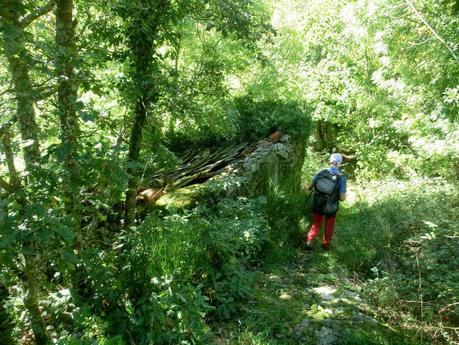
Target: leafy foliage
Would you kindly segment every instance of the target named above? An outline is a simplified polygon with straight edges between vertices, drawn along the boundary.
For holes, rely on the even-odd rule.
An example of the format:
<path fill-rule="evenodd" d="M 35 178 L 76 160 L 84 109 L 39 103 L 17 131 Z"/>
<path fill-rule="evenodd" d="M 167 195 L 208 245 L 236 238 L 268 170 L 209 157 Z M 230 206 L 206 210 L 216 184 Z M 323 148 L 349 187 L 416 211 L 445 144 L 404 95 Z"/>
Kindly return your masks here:
<path fill-rule="evenodd" d="M 236 122 L 238 139 L 250 141 L 254 141 L 259 138 L 263 138 L 276 131 L 287 133 L 297 138 L 304 138 L 309 128 L 309 114 L 301 110 L 298 104 L 292 102 L 288 103 L 284 103 L 274 100 L 261 101 L 257 102 L 247 97 L 236 99 L 237 118 Z"/>
<path fill-rule="evenodd" d="M 84 0 L 65 2 L 73 11 L 67 18 L 68 27 L 75 25 L 75 37 L 55 41 L 62 27 L 56 24 L 56 2 L 47 0 L 5 1 L 0 9 L 0 158 L 0 332 L 5 342 L 78 344 L 169 343 L 203 343 L 212 337 L 206 322 L 231 318 L 251 294 L 252 269 L 260 264 L 261 253 L 301 240 L 298 219 L 304 215 L 306 196 L 300 189 L 300 172 L 307 142 L 308 173 L 317 167 L 313 159 L 340 150 L 349 158 L 344 169 L 360 182 L 392 175 L 398 182 L 368 184 L 368 195 L 383 194 L 384 199 L 358 201 L 348 213 L 347 236 L 340 238 L 346 246 L 360 254 L 350 257 L 348 251 L 338 249 L 336 254 L 352 270 L 372 279 L 365 290 L 387 320 L 412 325 L 418 321 L 426 330 L 437 322 L 444 342 L 457 341 L 456 275 L 450 265 L 456 264 L 455 189 L 439 180 L 457 181 L 459 153 L 458 28 L 458 0 L 350 1 L 249 0 L 170 1 Z M 285 154 L 282 142 L 277 145 L 279 157 L 270 159 L 249 179 L 220 180 L 198 199 L 198 207 L 191 210 L 155 210 L 149 215 L 129 218 L 137 188 L 158 170 L 174 167 L 180 160 L 175 154 L 193 146 L 211 146 L 238 141 L 256 141 L 280 130 L 294 140 L 289 162 L 278 158 Z M 366 332 L 349 336 L 349 342 L 365 342 Z M 414 190 L 400 188 L 400 180 L 416 183 Z M 58 94 L 64 84 L 69 86 L 65 102 Z M 398 309 L 384 308 L 382 304 L 388 301 L 398 305 Z M 62 109 L 76 110 L 66 121 Z M 414 179 L 427 176 L 431 183 Z M 258 343 L 268 339 L 261 333 Z"/>
<path fill-rule="evenodd" d="M 345 211 L 342 227 L 335 237 L 341 244 L 336 250 L 340 261 L 344 262 L 349 270 L 361 273 L 364 278 L 368 279 L 363 285 L 364 296 L 377 306 L 379 316 L 395 325 L 401 325 L 408 332 L 413 328 L 432 338 L 433 343 L 454 343 L 457 336 L 454 331 L 457 320 L 458 311 L 456 307 L 457 293 L 457 274 L 453 267 L 456 263 L 457 230 L 453 221 L 457 207 L 457 189 L 452 185 L 439 179 L 427 180 L 412 180 L 410 184 L 387 180 L 382 183 L 368 183 L 365 189 L 358 190 L 356 202 L 351 209 Z M 356 255 L 350 256 L 346 254 L 351 247 Z M 434 333 L 437 326 L 442 330 L 440 334 Z M 378 189 L 378 195 L 370 191 Z"/>
<path fill-rule="evenodd" d="M 315 121 L 315 135 L 312 143 L 316 150 L 328 152 L 339 151 L 353 155 L 356 170 L 367 176 L 380 177 L 387 173 L 405 177 L 413 170 L 434 175 L 449 176 L 447 162 L 455 162 L 457 149 L 452 149 L 457 141 L 457 121 L 452 114 L 457 114 L 456 88 L 459 65 L 454 57 L 454 47 L 457 42 L 457 17 L 451 14 L 451 4 L 444 2 L 410 0 L 397 4 L 391 1 L 374 2 L 368 1 L 350 2 L 309 1 L 305 3 L 298 1 L 277 1 L 273 22 L 280 34 L 272 53 L 274 63 L 284 74 L 269 81 L 273 83 L 279 78 L 285 78 L 284 96 L 303 100 L 314 108 L 313 117 Z M 430 158 L 443 168 L 436 169 L 437 164 L 430 164 Z M 420 168 L 419 161 L 428 163 Z M 446 46 L 453 47 L 453 54 Z M 433 33 L 427 26 L 435 29 Z"/>

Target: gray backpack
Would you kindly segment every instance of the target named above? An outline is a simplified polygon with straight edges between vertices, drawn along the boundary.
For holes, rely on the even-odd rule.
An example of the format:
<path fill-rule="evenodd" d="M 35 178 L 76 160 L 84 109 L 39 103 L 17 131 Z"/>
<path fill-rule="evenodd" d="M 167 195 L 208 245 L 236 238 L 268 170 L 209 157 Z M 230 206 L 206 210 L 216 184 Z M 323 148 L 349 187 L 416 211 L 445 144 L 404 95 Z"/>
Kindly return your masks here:
<path fill-rule="evenodd" d="M 313 202 L 313 211 L 317 213 L 323 214 L 326 216 L 333 216 L 338 211 L 339 203 L 339 193 L 338 188 L 340 175 L 336 175 L 332 173 L 325 169 L 320 171 L 317 176 L 314 193 Z"/>

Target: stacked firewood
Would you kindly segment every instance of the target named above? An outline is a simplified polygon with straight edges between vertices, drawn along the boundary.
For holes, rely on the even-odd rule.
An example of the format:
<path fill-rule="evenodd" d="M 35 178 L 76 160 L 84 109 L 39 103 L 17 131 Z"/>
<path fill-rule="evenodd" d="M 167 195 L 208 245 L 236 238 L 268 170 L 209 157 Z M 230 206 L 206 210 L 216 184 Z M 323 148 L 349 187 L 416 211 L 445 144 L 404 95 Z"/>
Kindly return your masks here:
<path fill-rule="evenodd" d="M 276 142 L 284 135 L 279 131 L 273 133 L 270 137 L 254 144 L 246 143 L 241 143 L 237 145 L 204 149 L 200 148 L 193 148 L 185 152 L 181 158 L 182 164 L 174 169 L 168 170 L 161 170 L 148 177 L 148 185 L 156 187 L 146 188 L 139 188 L 138 192 L 137 199 L 147 203 L 152 204 L 167 192 L 195 184 L 204 182 L 223 171 L 227 166 L 236 161 L 245 157 L 255 150 L 260 145 Z"/>

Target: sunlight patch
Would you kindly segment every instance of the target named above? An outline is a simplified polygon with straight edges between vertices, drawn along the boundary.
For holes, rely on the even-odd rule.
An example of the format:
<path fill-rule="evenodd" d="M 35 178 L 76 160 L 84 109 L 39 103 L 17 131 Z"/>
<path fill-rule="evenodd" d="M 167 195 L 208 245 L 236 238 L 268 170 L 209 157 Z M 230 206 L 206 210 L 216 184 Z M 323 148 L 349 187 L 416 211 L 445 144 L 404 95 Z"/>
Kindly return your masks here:
<path fill-rule="evenodd" d="M 321 286 L 323 287 L 312 288 L 311 291 L 316 294 L 320 296 L 322 300 L 330 301 L 334 299 L 334 294 L 336 293 L 337 289 L 333 287 L 329 286 Z"/>

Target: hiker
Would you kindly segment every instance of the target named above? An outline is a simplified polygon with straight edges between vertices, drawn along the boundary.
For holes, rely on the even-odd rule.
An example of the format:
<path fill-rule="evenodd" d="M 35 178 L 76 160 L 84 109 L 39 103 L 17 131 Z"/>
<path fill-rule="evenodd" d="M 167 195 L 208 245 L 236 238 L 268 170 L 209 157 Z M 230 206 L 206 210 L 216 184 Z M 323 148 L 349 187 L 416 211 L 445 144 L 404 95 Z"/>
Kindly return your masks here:
<path fill-rule="evenodd" d="M 346 197 L 346 177 L 340 173 L 339 167 L 342 162 L 342 155 L 338 153 L 333 153 L 329 158 L 330 168 L 319 171 L 313 178 L 312 182 L 307 189 L 313 191 L 312 221 L 312 225 L 307 235 L 306 242 L 306 249 L 311 250 L 313 241 L 320 229 L 325 217 L 325 230 L 322 239 L 322 248 L 327 251 L 330 247 L 330 244 L 335 226 L 336 216 L 339 206 L 339 201 L 344 201 Z"/>

